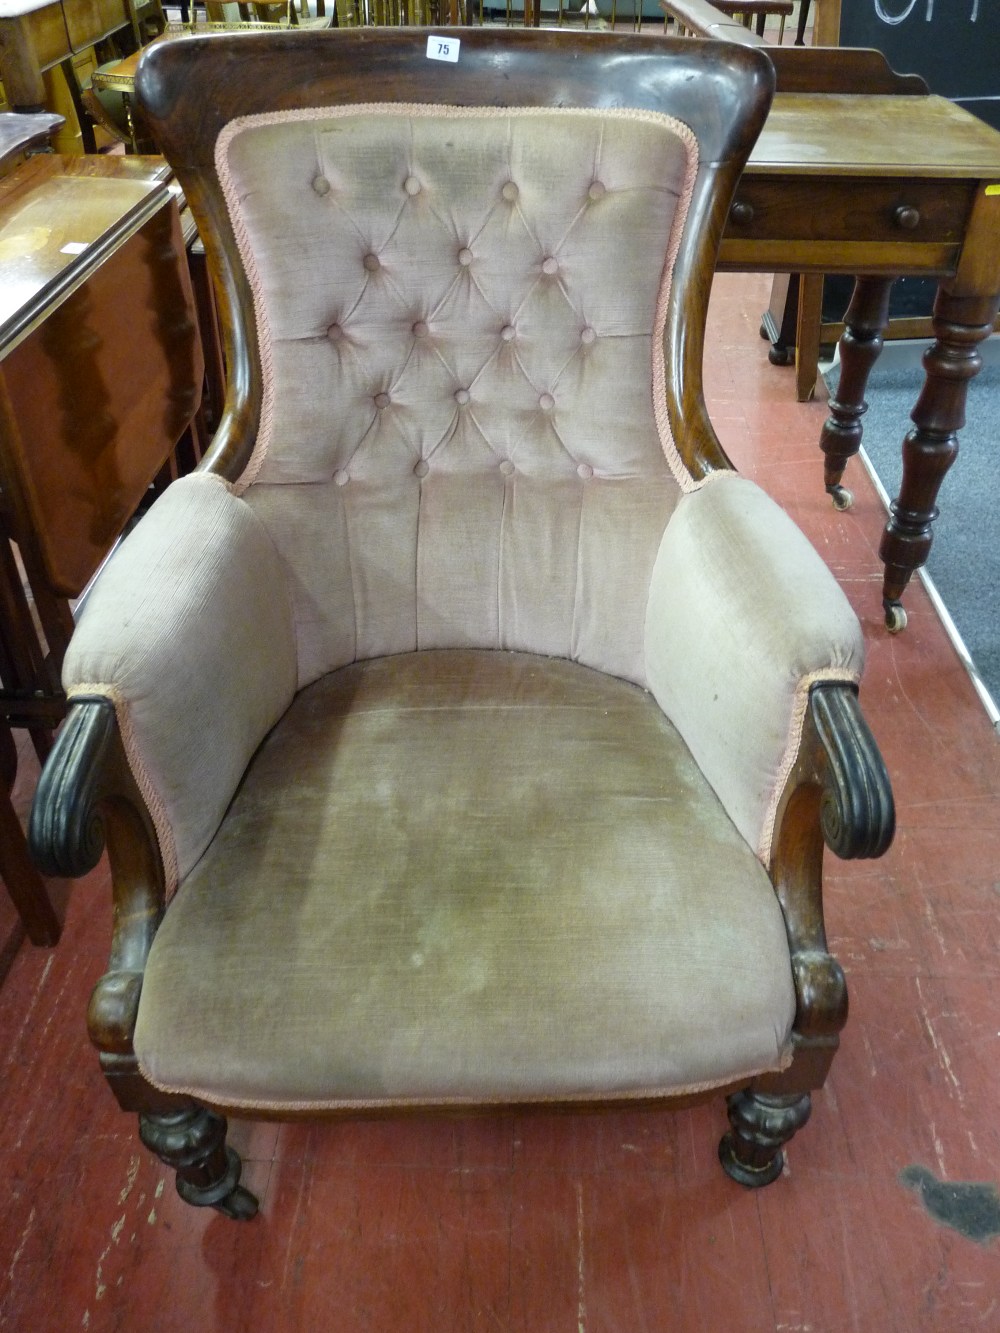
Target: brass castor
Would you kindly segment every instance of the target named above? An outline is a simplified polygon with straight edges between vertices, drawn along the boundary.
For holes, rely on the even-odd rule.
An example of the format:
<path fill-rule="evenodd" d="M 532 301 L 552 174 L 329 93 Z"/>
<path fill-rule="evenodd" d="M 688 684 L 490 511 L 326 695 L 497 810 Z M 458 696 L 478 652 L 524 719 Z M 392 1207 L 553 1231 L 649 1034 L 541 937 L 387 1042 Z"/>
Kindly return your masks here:
<path fill-rule="evenodd" d="M 907 627 L 907 614 L 904 608 L 897 602 L 885 603 L 885 627 L 892 636 L 901 632 Z"/>
<path fill-rule="evenodd" d="M 832 499 L 834 509 L 841 511 L 846 511 L 852 509 L 854 502 L 854 495 L 850 489 L 840 484 L 836 484 L 826 488 Z"/>

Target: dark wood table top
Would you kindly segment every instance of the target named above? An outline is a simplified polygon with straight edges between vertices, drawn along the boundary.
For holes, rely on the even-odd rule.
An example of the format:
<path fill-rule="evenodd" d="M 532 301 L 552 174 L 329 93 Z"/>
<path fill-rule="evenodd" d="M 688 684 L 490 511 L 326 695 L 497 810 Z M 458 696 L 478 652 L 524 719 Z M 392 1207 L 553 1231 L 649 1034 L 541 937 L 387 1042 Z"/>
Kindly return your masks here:
<path fill-rule="evenodd" d="M 72 280 L 80 266 L 92 266 L 105 244 L 113 244 L 115 236 L 129 228 L 132 218 L 149 204 L 151 196 L 165 191 L 166 167 L 159 158 L 70 158 L 47 154 L 28 160 L 15 175 L 0 182 L 0 337 L 0 356 L 49 302 L 55 289 Z"/>
<path fill-rule="evenodd" d="M 51 112 L 31 113 L 0 112 L 0 172 L 11 159 L 17 158 L 30 149 L 44 145 L 55 130 L 64 124 L 64 117 Z"/>
<path fill-rule="evenodd" d="M 898 176 L 949 179 L 1000 177 L 1000 133 L 943 97 L 883 94 L 777 93 L 762 132 L 750 156 L 747 171 L 828 176 Z"/>

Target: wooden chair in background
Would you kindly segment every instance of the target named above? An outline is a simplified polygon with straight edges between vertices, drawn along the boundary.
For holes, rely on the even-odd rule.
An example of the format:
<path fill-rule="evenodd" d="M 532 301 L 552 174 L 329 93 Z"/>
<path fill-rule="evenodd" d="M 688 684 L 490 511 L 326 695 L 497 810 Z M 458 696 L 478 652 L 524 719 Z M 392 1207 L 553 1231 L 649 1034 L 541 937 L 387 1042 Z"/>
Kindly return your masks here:
<path fill-rule="evenodd" d="M 757 36 L 763 38 L 768 18 L 776 16 L 779 20 L 777 43 L 781 43 L 783 39 L 786 19 L 793 14 L 794 6 L 792 0 L 709 0 L 712 7 L 728 17 L 736 19 L 747 29 L 753 29 Z M 684 35 L 685 24 L 679 23 L 679 35 Z"/>
<path fill-rule="evenodd" d="M 205 0 L 206 21 L 216 30 L 241 27 L 245 24 L 272 24 L 280 27 L 313 28 L 329 28 L 334 20 L 334 10 L 327 14 L 325 0 L 316 0 L 316 14 L 311 13 L 309 0 Z M 198 31 L 202 25 L 196 21 L 191 24 L 191 31 Z"/>

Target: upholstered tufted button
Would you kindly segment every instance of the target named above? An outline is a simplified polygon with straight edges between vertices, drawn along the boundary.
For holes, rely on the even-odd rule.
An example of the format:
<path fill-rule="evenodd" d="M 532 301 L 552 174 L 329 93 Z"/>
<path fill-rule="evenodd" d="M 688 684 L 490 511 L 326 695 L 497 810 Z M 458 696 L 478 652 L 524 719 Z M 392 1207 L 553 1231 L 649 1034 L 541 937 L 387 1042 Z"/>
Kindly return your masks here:
<path fill-rule="evenodd" d="M 391 401 L 390 395 L 385 392 L 379 392 L 374 397 L 375 405 L 380 409 L 385 409 L 390 405 Z"/>
<path fill-rule="evenodd" d="M 466 267 L 472 264 L 473 257 L 472 252 L 468 247 L 464 247 L 459 250 L 457 257 L 459 264 Z"/>
<path fill-rule="evenodd" d="M 558 260 L 552 256 L 547 256 L 542 263 L 542 272 L 550 276 L 556 274 L 559 268 Z"/>
<path fill-rule="evenodd" d="M 509 460 L 503 460 L 499 466 L 500 473 L 505 476 L 511 476 L 515 471 L 515 465 Z"/>
<path fill-rule="evenodd" d="M 323 196 L 329 193 L 331 188 L 330 183 L 323 175 L 319 174 L 312 179 L 312 188 L 317 195 Z"/>
<path fill-rule="evenodd" d="M 594 474 L 592 465 L 581 463 L 577 469 L 577 473 L 580 478 L 584 480 L 588 480 L 592 478 Z"/>
<path fill-rule="evenodd" d="M 429 471 L 429 466 L 425 459 L 420 459 L 414 467 L 413 472 L 419 478 L 425 477 Z"/>
<path fill-rule="evenodd" d="M 461 388 L 455 391 L 454 396 L 455 401 L 461 406 L 467 405 L 470 400 L 470 394 L 468 390 L 464 388 Z"/>
<path fill-rule="evenodd" d="M 580 339 L 582 344 L 587 345 L 592 345 L 596 340 L 597 335 L 595 330 L 591 326 L 586 326 L 581 330 Z"/>
<path fill-rule="evenodd" d="M 428 324 L 422 320 L 416 320 L 412 326 L 412 332 L 415 337 L 421 338 L 426 337 L 429 331 Z"/>
<path fill-rule="evenodd" d="M 508 181 L 503 186 L 501 192 L 503 199 L 508 202 L 515 202 L 519 197 L 519 187 L 512 181 Z"/>
<path fill-rule="evenodd" d="M 405 179 L 403 188 L 408 196 L 413 197 L 419 194 L 422 188 L 421 183 L 415 176 L 411 175 Z"/>
<path fill-rule="evenodd" d="M 543 393 L 539 399 L 539 405 L 542 410 L 547 412 L 552 410 L 555 404 L 554 397 L 548 393 Z"/>
<path fill-rule="evenodd" d="M 510 342 L 514 340 L 516 336 L 516 329 L 511 325 L 506 325 L 501 329 L 500 336 L 504 342 Z"/>
<path fill-rule="evenodd" d="M 333 480 L 337 486 L 345 486 L 349 480 L 349 475 L 347 471 L 342 469 L 335 472 Z"/>
<path fill-rule="evenodd" d="M 605 184 L 598 180 L 594 180 L 591 184 L 588 190 L 588 198 L 592 201 L 596 201 L 602 199 L 608 191 Z"/>
<path fill-rule="evenodd" d="M 327 335 L 330 341 L 335 343 L 341 341 L 345 337 L 345 333 L 341 325 L 337 323 L 333 323 L 327 330 Z"/>
<path fill-rule="evenodd" d="M 364 256 L 363 263 L 365 270 L 372 273 L 378 271 L 381 266 L 380 261 L 377 255 L 370 252 Z"/>

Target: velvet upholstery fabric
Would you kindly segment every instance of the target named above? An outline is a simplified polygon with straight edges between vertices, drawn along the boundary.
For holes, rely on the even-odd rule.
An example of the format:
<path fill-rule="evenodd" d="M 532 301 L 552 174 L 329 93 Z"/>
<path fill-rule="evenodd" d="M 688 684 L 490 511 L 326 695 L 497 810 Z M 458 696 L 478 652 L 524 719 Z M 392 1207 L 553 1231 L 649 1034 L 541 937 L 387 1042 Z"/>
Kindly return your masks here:
<path fill-rule="evenodd" d="M 522 476 L 563 479 L 589 468 L 600 477 L 658 476 L 665 470 L 662 443 L 654 421 L 649 371 L 661 281 L 667 285 L 697 163 L 697 145 L 686 127 L 666 116 L 627 110 L 437 108 L 411 105 L 376 105 L 274 113 L 234 121 L 219 138 L 216 164 L 253 293 L 267 391 L 261 433 L 246 482 L 409 479 L 432 472 L 470 476 L 511 465 Z"/>
<path fill-rule="evenodd" d="M 356 659 L 427 648 L 473 646 L 532 651 L 563 656 L 640 683 L 644 681 L 644 628 L 649 582 L 663 530 L 681 494 L 671 478 L 606 480 L 570 478 L 539 483 L 494 472 L 466 477 L 438 476 L 381 483 L 282 485 L 254 484 L 244 497 L 282 556 L 294 610 L 299 686 Z"/>
<path fill-rule="evenodd" d="M 648 693 L 564 661 L 507 653 L 454 651 L 395 656 L 346 668 L 304 690 L 258 752 L 217 838 L 181 887 L 156 937 L 145 975 L 135 1048 L 150 1080 L 234 1106 L 270 1108 L 633 1096 L 698 1088 L 783 1064 L 795 1007 L 783 920 L 767 875 L 716 799 L 687 750 Z"/>
<path fill-rule="evenodd" d="M 233 122 L 220 140 L 216 159 L 254 295 L 266 395 L 257 450 L 234 494 L 207 476 L 171 488 L 113 563 L 87 610 L 63 672 L 68 693 L 102 692 L 115 700 L 131 762 L 153 812 L 172 889 L 212 838 L 252 749 L 301 687 L 352 661 L 427 648 L 480 647 L 558 655 L 653 688 L 746 838 L 766 861 L 773 807 L 801 717 L 804 687 L 817 671 L 852 680 L 860 669 L 860 631 L 818 557 L 750 482 L 715 481 L 676 505 L 691 489 L 650 388 L 697 149 L 685 127 L 666 117 L 616 111 L 455 111 L 385 107 L 282 114 Z M 739 544 L 734 544 L 727 496 L 742 497 Z M 705 693 L 705 681 L 736 685 L 728 705 Z M 744 673 L 744 631 L 756 646 L 753 671 Z M 804 608 L 813 624 L 804 647 L 795 635 Z M 176 726 L 180 714 L 207 720 L 187 732 Z M 191 599 L 181 589 L 193 569 Z"/>
<path fill-rule="evenodd" d="M 154 819 L 170 887 L 190 869 L 214 834 L 249 759 L 264 735 L 290 704 L 295 689 L 296 665 L 290 601 L 280 560 L 262 525 L 222 480 L 204 473 L 175 481 L 121 545 L 92 590 L 64 661 L 63 678 L 70 697 L 97 694 L 113 700 L 128 756 Z"/>
<path fill-rule="evenodd" d="M 375 106 L 334 111 L 283 113 L 233 122 L 216 149 L 220 175 L 253 290 L 267 395 L 256 453 L 242 485 L 288 561 L 295 593 L 300 685 L 355 658 L 427 647 L 474 645 L 557 653 L 640 682 L 645 591 L 660 537 L 679 491 L 653 411 L 650 367 L 698 151 L 688 130 L 666 117 L 629 112 L 486 110 Z"/>
<path fill-rule="evenodd" d="M 775 803 L 794 753 L 811 679 L 853 679 L 861 668 L 859 628 L 816 553 L 756 487 L 723 474 L 697 486 L 676 452 L 664 411 L 662 336 L 698 152 L 689 130 L 666 117 L 635 113 L 370 107 L 285 113 L 233 122 L 219 138 L 215 162 L 253 297 L 263 398 L 256 450 L 233 486 L 204 474 L 172 485 L 110 564 L 85 611 L 63 672 L 69 694 L 103 694 L 115 702 L 127 755 L 154 817 L 172 899 L 152 946 L 141 995 L 134 1047 L 150 1082 L 224 1105 L 272 1109 L 646 1096 L 726 1084 L 787 1063 L 795 1005 L 784 920 L 766 870 Z"/>
<path fill-rule="evenodd" d="M 799 740 L 809 685 L 818 680 L 858 680 L 862 668 L 864 647 L 859 623 L 837 581 L 787 514 L 753 483 L 732 473 L 718 475 L 683 498 L 666 530 L 650 584 L 645 637 L 646 679 L 658 702 L 677 727 L 738 828 L 766 862 L 769 855 L 774 806 Z"/>

